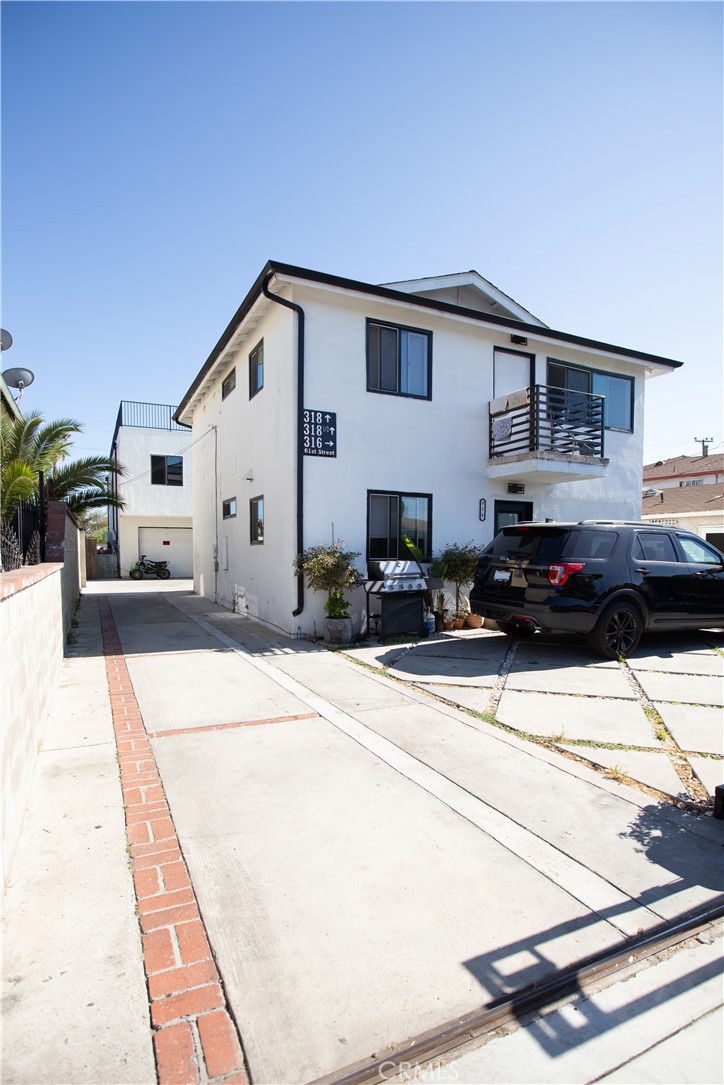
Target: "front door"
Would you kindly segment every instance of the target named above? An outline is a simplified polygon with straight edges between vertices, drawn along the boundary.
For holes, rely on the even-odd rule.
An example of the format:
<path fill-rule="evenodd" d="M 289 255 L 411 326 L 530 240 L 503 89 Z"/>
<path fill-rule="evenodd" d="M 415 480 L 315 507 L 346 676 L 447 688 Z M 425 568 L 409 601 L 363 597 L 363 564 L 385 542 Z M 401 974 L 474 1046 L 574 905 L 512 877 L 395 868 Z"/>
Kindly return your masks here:
<path fill-rule="evenodd" d="M 494 509 L 494 534 L 496 535 L 505 527 L 514 525 L 522 521 L 529 521 L 533 519 L 533 502 L 495 500 Z"/>

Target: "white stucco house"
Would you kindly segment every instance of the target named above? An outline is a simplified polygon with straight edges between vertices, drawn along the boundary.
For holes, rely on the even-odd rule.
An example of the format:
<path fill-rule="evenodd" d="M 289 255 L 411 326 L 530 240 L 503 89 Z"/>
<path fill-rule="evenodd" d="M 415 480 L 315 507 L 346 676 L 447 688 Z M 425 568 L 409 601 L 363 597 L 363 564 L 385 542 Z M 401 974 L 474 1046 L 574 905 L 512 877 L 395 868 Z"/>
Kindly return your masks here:
<path fill-rule="evenodd" d="M 124 466 L 125 474 L 115 481 L 116 491 L 125 503 L 123 511 L 109 507 L 109 540 L 117 552 L 120 577 L 127 577 L 131 566 L 143 554 L 153 560 L 167 560 L 172 577 L 191 577 L 193 573 L 192 522 L 192 476 L 191 431 L 174 419 L 175 406 L 122 400 L 120 405 L 109 456 Z"/>
<path fill-rule="evenodd" d="M 271 261 L 263 269 L 182 400 L 174 417 L 193 431 L 194 584 L 197 592 L 287 632 L 311 635 L 322 626 L 324 600 L 294 577 L 293 560 L 301 549 L 338 539 L 359 553 L 360 576 L 368 576 L 368 561 L 409 557 L 400 536 L 406 532 L 427 556 L 452 543 L 486 544 L 502 525 L 525 518 L 640 518 L 645 380 L 675 370 L 681 362 L 553 330 L 474 271 L 413 281 L 374 285 Z M 357 628 L 364 622 L 366 595 L 361 587 L 350 591 Z"/>

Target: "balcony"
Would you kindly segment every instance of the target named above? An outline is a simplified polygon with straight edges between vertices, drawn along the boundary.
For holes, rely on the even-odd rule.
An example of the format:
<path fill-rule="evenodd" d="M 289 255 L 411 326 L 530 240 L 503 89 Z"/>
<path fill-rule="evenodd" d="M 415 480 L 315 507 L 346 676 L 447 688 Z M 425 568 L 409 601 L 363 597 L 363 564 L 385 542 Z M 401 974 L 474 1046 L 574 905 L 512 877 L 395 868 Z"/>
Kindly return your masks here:
<path fill-rule="evenodd" d="M 488 475 L 492 478 L 507 478 L 545 483 L 572 481 L 605 477 L 609 461 L 604 458 L 604 396 L 539 385 L 498 397 L 489 403 L 489 454 Z"/>

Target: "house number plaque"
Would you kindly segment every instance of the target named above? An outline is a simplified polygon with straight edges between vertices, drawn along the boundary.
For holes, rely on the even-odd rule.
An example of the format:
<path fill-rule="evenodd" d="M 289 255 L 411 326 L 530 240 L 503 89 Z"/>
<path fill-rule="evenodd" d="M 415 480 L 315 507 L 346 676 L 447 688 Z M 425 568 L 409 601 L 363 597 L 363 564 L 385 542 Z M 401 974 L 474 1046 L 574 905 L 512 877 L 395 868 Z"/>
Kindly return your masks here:
<path fill-rule="evenodd" d="M 337 457 L 337 435 L 336 412 L 303 409 L 302 426 L 302 447 L 304 455 L 323 457 Z"/>

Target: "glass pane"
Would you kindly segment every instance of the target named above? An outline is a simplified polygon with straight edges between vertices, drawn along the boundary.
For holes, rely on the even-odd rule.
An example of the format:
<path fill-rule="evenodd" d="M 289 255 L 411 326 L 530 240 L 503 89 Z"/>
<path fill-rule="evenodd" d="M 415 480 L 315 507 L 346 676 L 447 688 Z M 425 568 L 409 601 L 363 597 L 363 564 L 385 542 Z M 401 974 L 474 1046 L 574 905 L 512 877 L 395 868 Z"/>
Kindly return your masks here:
<path fill-rule="evenodd" d="M 262 496 L 261 498 L 252 499 L 250 503 L 250 515 L 251 541 L 260 543 L 264 541 L 264 500 Z"/>
<path fill-rule="evenodd" d="M 640 550 L 645 561 L 656 561 L 677 562 L 678 558 L 671 540 L 667 535 L 645 534 L 639 534 Z M 637 557 L 639 553 L 639 549 L 637 547 Z"/>
<path fill-rule="evenodd" d="M 428 348 L 428 337 L 418 333 L 402 331 L 400 345 L 401 354 L 400 391 L 407 394 L 422 396 L 427 396 Z"/>
<path fill-rule="evenodd" d="M 721 564 L 721 560 L 712 549 L 693 539 L 679 536 L 679 542 L 684 552 L 687 562 L 701 564 L 712 564 L 717 565 Z"/>
<path fill-rule="evenodd" d="M 380 332 L 381 330 L 379 326 L 370 324 L 368 331 L 368 357 L 367 362 L 368 368 L 367 372 L 368 388 L 373 389 L 380 389 Z"/>
<path fill-rule="evenodd" d="M 180 457 L 166 457 L 166 483 L 170 486 L 183 486 L 183 459 Z"/>
<path fill-rule="evenodd" d="M 401 499 L 402 505 L 399 534 L 400 538 L 400 556 L 408 556 L 409 552 L 402 538 L 405 534 L 419 548 L 426 557 L 429 555 L 429 499 L 425 497 L 403 495 Z"/>
<path fill-rule="evenodd" d="M 398 388 L 398 334 L 397 329 L 380 327 L 380 390 L 397 392 Z"/>
<path fill-rule="evenodd" d="M 392 504 L 398 500 L 388 495 L 372 494 L 369 500 L 369 534 L 368 547 L 370 559 L 384 559 L 394 556 L 390 551 L 390 519 L 392 512 Z"/>
<path fill-rule="evenodd" d="M 632 430 L 631 401 L 632 383 L 630 379 L 606 374 L 593 373 L 592 389 L 594 393 L 605 396 L 604 407 L 604 423 L 607 428 L 614 428 L 628 430 Z"/>
<path fill-rule="evenodd" d="M 155 485 L 166 485 L 165 457 L 151 455 L 151 483 Z"/>

